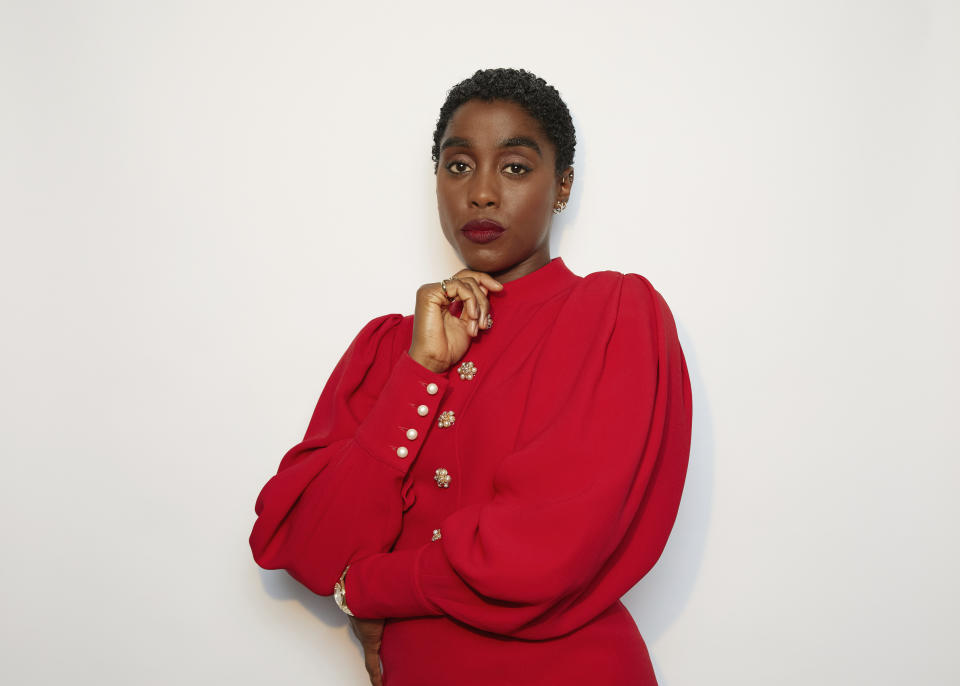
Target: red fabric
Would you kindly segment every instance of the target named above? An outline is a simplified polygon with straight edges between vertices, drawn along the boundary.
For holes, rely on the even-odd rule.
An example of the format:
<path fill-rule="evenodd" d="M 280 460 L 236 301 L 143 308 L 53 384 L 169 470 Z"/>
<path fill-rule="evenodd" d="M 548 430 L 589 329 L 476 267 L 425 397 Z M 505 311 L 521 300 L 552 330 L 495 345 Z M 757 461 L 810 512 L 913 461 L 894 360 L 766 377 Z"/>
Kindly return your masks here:
<path fill-rule="evenodd" d="M 475 339 L 464 358 L 478 368 L 474 379 L 461 379 L 456 364 L 445 374 L 431 373 L 408 356 L 413 316 L 388 315 L 372 320 L 357 336 L 327 382 L 303 441 L 288 452 L 258 498 L 250 544 L 257 563 L 268 569 L 283 568 L 316 593 L 328 596 L 345 565 L 352 564 L 346 578 L 347 603 L 358 617 L 387 617 L 382 650 L 386 686 L 501 684 L 656 684 L 643 640 L 619 598 L 649 571 L 661 553 L 676 516 L 687 465 L 691 424 L 690 384 L 672 316 L 664 300 L 642 276 L 606 271 L 579 278 L 558 258 L 490 295 L 494 326 Z M 448 489 L 438 487 L 433 475 L 442 466 L 452 475 Z M 440 428 L 436 419 L 445 409 L 455 412 L 454 426 Z M 419 432 L 415 441 L 405 437 L 409 427 Z M 397 457 L 398 446 L 407 446 L 407 458 Z M 428 383 L 437 383 L 437 394 L 427 394 Z"/>

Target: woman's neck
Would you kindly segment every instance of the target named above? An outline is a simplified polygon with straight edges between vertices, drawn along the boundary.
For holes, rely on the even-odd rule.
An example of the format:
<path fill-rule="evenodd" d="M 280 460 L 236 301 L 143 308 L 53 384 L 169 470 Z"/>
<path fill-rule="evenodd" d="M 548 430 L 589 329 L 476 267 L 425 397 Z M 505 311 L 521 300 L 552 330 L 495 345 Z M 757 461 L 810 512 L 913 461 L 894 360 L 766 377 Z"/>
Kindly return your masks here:
<path fill-rule="evenodd" d="M 490 275 L 502 283 L 507 283 L 527 275 L 548 264 L 551 260 L 549 250 L 542 250 L 534 253 L 522 261 L 506 269 L 499 272 L 490 272 Z"/>

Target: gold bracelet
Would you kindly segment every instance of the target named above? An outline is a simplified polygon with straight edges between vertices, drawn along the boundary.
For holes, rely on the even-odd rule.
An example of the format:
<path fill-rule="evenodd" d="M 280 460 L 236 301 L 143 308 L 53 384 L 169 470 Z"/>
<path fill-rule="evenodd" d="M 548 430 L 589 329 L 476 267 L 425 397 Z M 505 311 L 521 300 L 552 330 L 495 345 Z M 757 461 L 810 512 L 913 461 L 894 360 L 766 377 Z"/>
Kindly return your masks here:
<path fill-rule="evenodd" d="M 336 603 L 340 610 L 350 616 L 354 616 L 353 612 L 348 607 L 346 603 L 345 590 L 345 578 L 350 565 L 348 564 L 341 575 L 339 579 L 335 584 L 334 589 L 334 598 Z"/>

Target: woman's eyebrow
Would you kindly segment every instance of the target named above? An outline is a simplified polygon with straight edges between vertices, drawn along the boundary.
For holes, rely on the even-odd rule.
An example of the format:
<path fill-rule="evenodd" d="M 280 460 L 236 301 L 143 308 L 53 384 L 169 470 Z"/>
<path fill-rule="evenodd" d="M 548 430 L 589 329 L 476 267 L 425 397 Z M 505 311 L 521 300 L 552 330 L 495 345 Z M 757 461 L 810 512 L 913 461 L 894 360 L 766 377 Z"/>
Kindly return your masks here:
<path fill-rule="evenodd" d="M 499 147 L 503 148 L 514 147 L 526 147 L 532 149 L 542 158 L 542 152 L 540 147 L 533 139 L 523 136 L 514 136 L 500 142 Z M 472 148 L 471 144 L 468 139 L 459 137 L 450 137 L 443 141 L 440 148 L 441 152 L 451 147 L 455 147 Z"/>
<path fill-rule="evenodd" d="M 521 136 L 516 136 L 505 140 L 500 143 L 500 147 L 527 147 L 533 150 L 542 158 L 542 153 L 538 144 L 533 140 L 527 137 Z"/>
<path fill-rule="evenodd" d="M 461 147 L 470 148 L 471 146 L 468 139 L 457 137 L 451 137 L 443 141 L 440 148 L 440 152 L 450 147 Z"/>

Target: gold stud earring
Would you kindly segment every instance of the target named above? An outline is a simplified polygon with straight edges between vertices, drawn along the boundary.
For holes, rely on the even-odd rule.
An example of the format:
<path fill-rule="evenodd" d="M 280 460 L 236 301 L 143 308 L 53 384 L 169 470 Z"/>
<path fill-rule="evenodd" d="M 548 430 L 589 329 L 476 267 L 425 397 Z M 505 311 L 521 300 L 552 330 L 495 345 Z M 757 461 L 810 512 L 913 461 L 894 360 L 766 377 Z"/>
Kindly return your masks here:
<path fill-rule="evenodd" d="M 556 214 L 560 214 L 565 208 L 567 204 L 565 201 L 557 200 L 552 211 Z"/>

